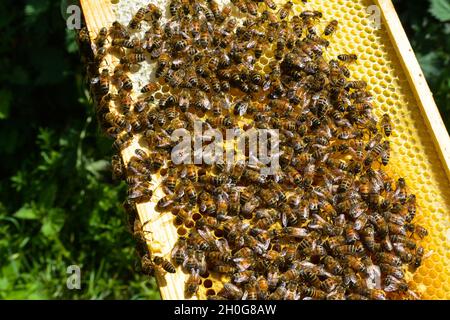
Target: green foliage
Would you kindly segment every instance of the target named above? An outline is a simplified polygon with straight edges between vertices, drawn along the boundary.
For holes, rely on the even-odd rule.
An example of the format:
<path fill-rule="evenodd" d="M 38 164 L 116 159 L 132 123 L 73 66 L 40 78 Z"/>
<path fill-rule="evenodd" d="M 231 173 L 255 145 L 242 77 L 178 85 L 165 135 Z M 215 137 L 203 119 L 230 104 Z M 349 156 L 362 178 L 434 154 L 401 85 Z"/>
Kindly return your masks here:
<path fill-rule="evenodd" d="M 423 70 L 440 111 L 448 130 L 450 127 L 450 0 L 444 0 L 413 1 L 401 0 L 396 0 L 394 4 L 398 12 L 401 21 L 407 33 L 420 64 Z"/>
<path fill-rule="evenodd" d="M 0 27 L 3 33 L 0 48 L 1 88 L 0 95 L 0 148 L 2 163 L 0 170 L 0 299 L 158 299 L 159 295 L 154 281 L 139 274 L 137 268 L 139 260 L 134 251 L 134 243 L 129 232 L 121 202 L 125 197 L 125 185 L 112 182 L 109 161 L 112 153 L 111 142 L 99 133 L 92 105 L 86 91 L 74 33 L 66 30 L 59 3 L 46 0 L 28 0 L 20 3 L 5 0 L 0 3 Z M 66 288 L 67 269 L 71 264 L 81 267 L 81 290 L 70 290 Z M 3 28 L 4 24 L 13 27 Z"/>
<path fill-rule="evenodd" d="M 446 21 L 450 21 L 450 1 L 448 0 L 431 0 L 431 5 L 429 10 L 430 12 L 434 17 L 442 22 Z"/>

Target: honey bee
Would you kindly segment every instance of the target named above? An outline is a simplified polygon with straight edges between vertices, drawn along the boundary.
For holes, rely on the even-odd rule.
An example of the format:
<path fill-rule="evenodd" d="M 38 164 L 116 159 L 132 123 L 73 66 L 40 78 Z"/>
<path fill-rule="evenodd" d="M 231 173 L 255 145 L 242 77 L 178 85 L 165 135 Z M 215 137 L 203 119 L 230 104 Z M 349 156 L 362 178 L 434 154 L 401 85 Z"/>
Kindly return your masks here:
<path fill-rule="evenodd" d="M 352 179 L 351 179 L 347 177 L 347 178 L 342 179 L 342 180 L 338 186 L 337 192 L 342 193 L 347 192 L 350 187 L 351 187 L 353 183 Z"/>
<path fill-rule="evenodd" d="M 239 213 L 240 211 L 240 193 L 238 189 L 237 188 L 233 188 L 230 193 L 229 196 L 229 213 L 233 215 L 235 215 Z"/>
<path fill-rule="evenodd" d="M 193 40 L 189 39 L 182 38 L 175 41 L 174 42 L 173 48 L 177 51 L 182 51 L 186 49 L 188 49 L 192 42 L 192 41 Z"/>
<path fill-rule="evenodd" d="M 242 0 L 231 0 L 231 3 L 237 7 L 241 12 L 245 14 L 246 13 L 248 12 L 246 4 L 246 2 Z"/>
<path fill-rule="evenodd" d="M 186 250 L 187 248 L 187 241 L 185 237 L 179 237 L 176 243 L 171 252 L 171 257 L 174 262 L 176 266 L 183 264 L 187 256 Z"/>
<path fill-rule="evenodd" d="M 129 49 L 133 49 L 135 48 L 137 44 L 135 40 L 136 39 L 122 38 L 114 38 L 111 43 L 113 47 L 124 48 Z M 122 61 L 121 63 L 123 63 Z"/>
<path fill-rule="evenodd" d="M 130 92 L 133 88 L 133 84 L 131 80 L 125 73 L 122 69 L 120 69 L 116 68 L 116 69 L 114 72 L 114 78 L 118 81 L 119 85 L 120 88 L 128 92 Z"/>
<path fill-rule="evenodd" d="M 387 292 L 395 292 L 406 293 L 411 297 L 415 299 L 419 299 L 419 297 L 414 292 L 410 290 L 408 285 L 404 279 L 398 279 L 392 275 L 388 275 L 385 280 L 385 285 L 384 290 Z"/>
<path fill-rule="evenodd" d="M 392 127 L 390 117 L 388 114 L 383 114 L 382 119 L 380 125 L 382 128 L 386 136 L 388 137 L 390 136 L 392 131 Z"/>
<path fill-rule="evenodd" d="M 201 110 L 204 112 L 209 111 L 211 108 L 211 102 L 205 92 L 201 91 L 197 91 L 197 92 L 194 97 L 194 106 L 200 110 Z"/>
<path fill-rule="evenodd" d="M 343 61 L 344 62 L 351 63 L 357 61 L 358 58 L 356 54 L 341 54 L 337 56 L 339 60 Z"/>
<path fill-rule="evenodd" d="M 317 19 L 318 18 L 322 18 L 322 12 L 318 11 L 310 11 L 306 10 L 308 11 L 303 11 L 300 15 L 301 18 L 306 19 L 313 18 Z"/>
<path fill-rule="evenodd" d="M 108 94 L 110 87 L 110 79 L 109 70 L 107 69 L 103 69 L 100 74 L 100 76 L 98 80 L 100 94 L 104 96 L 104 95 Z"/>
<path fill-rule="evenodd" d="M 361 81 L 362 80 L 358 81 L 350 81 L 346 82 L 345 87 L 347 89 L 355 89 L 359 90 L 363 89 L 367 87 L 367 83 L 365 81 Z"/>
<path fill-rule="evenodd" d="M 340 263 L 334 258 L 331 256 L 326 255 L 323 259 L 324 264 L 327 271 L 335 275 L 340 275 L 343 273 L 344 269 Z"/>
<path fill-rule="evenodd" d="M 330 21 L 326 27 L 325 26 L 324 33 L 327 37 L 328 36 L 332 34 L 336 31 L 338 25 L 338 21 L 337 20 L 334 20 Z"/>
<path fill-rule="evenodd" d="M 184 80 L 182 76 L 182 72 L 179 71 L 181 70 L 175 71 L 172 70 L 174 69 L 170 69 L 165 75 L 165 79 L 169 84 L 172 88 L 178 88 L 183 84 Z"/>
<path fill-rule="evenodd" d="M 249 283 L 251 281 L 255 274 L 253 270 L 246 270 L 244 271 L 238 272 L 234 274 L 233 275 L 233 282 L 237 284 L 245 283 Z"/>
<path fill-rule="evenodd" d="M 396 267 L 388 264 L 380 264 L 380 268 L 382 272 L 395 277 L 398 279 L 403 279 L 404 277 L 404 273 L 400 267 Z"/>
<path fill-rule="evenodd" d="M 231 11 L 231 6 L 224 6 L 221 11 L 220 14 L 216 19 L 219 23 L 220 24 L 221 24 L 225 21 L 228 16 L 229 18 Z"/>
<path fill-rule="evenodd" d="M 125 66 L 128 66 L 129 69 L 131 65 L 136 65 L 144 61 L 145 61 L 145 55 L 141 53 L 133 53 L 135 54 L 130 54 L 121 58 L 119 63 Z"/>
<path fill-rule="evenodd" d="M 277 6 L 276 5 L 273 1 L 274 0 L 264 0 L 264 2 L 266 5 L 268 7 L 273 10 L 276 10 Z"/>
<path fill-rule="evenodd" d="M 185 286 L 185 291 L 188 297 L 190 297 L 197 293 L 199 287 L 200 281 L 199 270 L 191 269 L 191 271 Z"/>
<path fill-rule="evenodd" d="M 103 47 L 106 43 L 108 35 L 108 29 L 104 27 L 102 28 L 101 28 L 97 36 L 94 41 L 95 43 L 98 48 Z"/>
<path fill-rule="evenodd" d="M 154 82 L 150 82 L 141 89 L 141 93 L 152 93 L 160 89 L 160 85 Z"/>
<path fill-rule="evenodd" d="M 360 237 L 358 233 L 354 228 L 353 226 L 349 224 L 345 228 L 345 233 L 346 241 L 347 243 L 352 244 L 360 240 Z"/>
<path fill-rule="evenodd" d="M 397 267 L 400 267 L 402 264 L 402 262 L 400 258 L 394 254 L 390 253 L 382 252 L 377 252 L 375 256 L 379 263 L 383 263 Z"/>
<path fill-rule="evenodd" d="M 214 261 L 218 261 L 222 262 L 227 263 L 231 262 L 232 258 L 232 257 L 231 253 L 227 252 L 215 251 L 208 251 L 206 255 L 208 259 Z"/>
<path fill-rule="evenodd" d="M 421 246 L 419 246 L 415 251 L 415 252 L 412 263 L 411 263 L 413 267 L 414 268 L 416 269 L 420 267 L 422 263 L 422 261 L 424 257 L 424 248 Z"/>
<path fill-rule="evenodd" d="M 233 112 L 235 115 L 242 116 L 246 114 L 249 106 L 249 102 L 250 98 L 249 97 L 245 97 L 244 99 L 237 101 L 233 108 Z"/>
<path fill-rule="evenodd" d="M 364 250 L 364 248 L 361 243 L 356 243 L 352 245 L 341 245 L 336 248 L 336 252 L 339 254 L 343 255 L 346 254 L 350 255 L 355 254 L 361 254 Z"/>
<path fill-rule="evenodd" d="M 132 18 L 128 26 L 129 28 L 133 30 L 140 29 L 141 23 L 145 18 L 146 14 L 148 13 L 148 9 L 141 7 Z"/>
<path fill-rule="evenodd" d="M 131 145 L 131 141 L 132 137 L 130 133 L 129 132 L 125 132 L 116 136 L 113 146 L 116 150 L 120 151 L 126 148 Z"/>
<path fill-rule="evenodd" d="M 224 19 L 222 20 L 221 12 L 219 7 L 216 1 L 212 0 L 207 0 L 209 8 L 214 16 L 214 18 L 218 20 L 219 22 L 224 20 Z"/>
<path fill-rule="evenodd" d="M 202 192 L 199 196 L 200 203 L 199 204 L 199 208 L 201 213 L 205 213 L 210 215 L 216 213 L 216 206 L 215 202 L 213 198 L 210 194 L 206 192 Z"/>
<path fill-rule="evenodd" d="M 170 12 L 172 17 L 177 17 L 178 15 L 178 11 L 180 10 L 181 6 L 180 0 L 171 0 L 169 6 L 169 10 Z"/>
<path fill-rule="evenodd" d="M 225 296 L 227 298 L 233 300 L 240 300 L 242 297 L 244 293 L 243 292 L 240 288 L 233 284 L 229 282 L 228 282 L 223 285 L 223 289 L 221 290 L 221 294 Z"/>
<path fill-rule="evenodd" d="M 158 200 L 157 205 L 158 208 L 163 209 L 169 207 L 174 201 L 174 197 L 171 195 L 165 195 Z"/>
<path fill-rule="evenodd" d="M 321 290 L 314 287 L 310 287 L 306 286 L 303 285 L 301 291 L 303 296 L 308 297 L 314 299 L 325 299 L 327 295 L 327 293 Z"/>
<path fill-rule="evenodd" d="M 293 281 L 292 281 L 288 283 L 284 299 L 287 300 L 299 300 L 300 298 L 300 293 L 297 292 L 297 283 Z"/>
<path fill-rule="evenodd" d="M 106 47 L 102 47 L 97 50 L 94 58 L 94 62 L 96 66 L 98 66 L 102 64 L 108 52 L 108 50 Z"/>
<path fill-rule="evenodd" d="M 175 273 L 176 271 L 176 270 L 172 263 L 162 257 L 158 256 L 155 256 L 153 259 L 154 266 L 155 265 L 159 266 L 167 272 L 171 273 Z"/>
<path fill-rule="evenodd" d="M 130 34 L 127 28 L 119 22 L 118 21 L 114 21 L 112 24 L 112 26 L 109 31 L 109 33 L 113 39 L 128 39 L 130 38 Z"/>
<path fill-rule="evenodd" d="M 141 260 L 141 269 L 143 273 L 147 275 L 152 276 L 154 275 L 155 268 L 154 264 L 152 260 L 149 256 L 148 254 L 147 254 L 143 256 Z"/>
<path fill-rule="evenodd" d="M 198 173 L 197 169 L 195 165 L 186 165 L 183 169 L 181 175 L 182 178 L 186 178 L 193 182 L 197 182 L 198 180 Z"/>
<path fill-rule="evenodd" d="M 246 0 L 246 5 L 248 13 L 254 16 L 257 16 L 258 12 L 258 7 L 256 3 L 257 2 L 247 1 Z"/>
<path fill-rule="evenodd" d="M 397 182 L 396 188 L 394 194 L 394 198 L 399 201 L 400 201 L 401 204 L 405 204 L 407 199 L 406 184 L 405 179 L 403 178 L 399 178 Z M 415 197 L 411 198 L 408 199 L 412 199 L 409 201 L 413 201 L 414 205 L 415 203 Z M 413 219 L 407 219 L 407 222 L 409 222 Z"/>
<path fill-rule="evenodd" d="M 89 32 L 87 28 L 88 27 L 82 27 L 78 33 L 78 41 L 83 45 L 88 45 L 90 41 L 90 37 Z"/>
<path fill-rule="evenodd" d="M 114 179 L 120 180 L 124 178 L 125 174 L 125 168 L 121 159 L 118 155 L 113 155 L 112 158 L 111 162 L 113 178 Z"/>
<path fill-rule="evenodd" d="M 159 20 L 162 15 L 162 14 L 159 8 L 154 4 L 150 3 L 147 7 L 147 14 L 148 14 L 155 20 Z"/>
<path fill-rule="evenodd" d="M 140 220 L 140 219 L 136 217 L 134 218 L 133 227 L 133 236 L 136 241 L 141 245 L 146 245 L 147 241 L 149 241 L 146 236 L 147 231 L 144 231 L 143 225 Z"/>
<path fill-rule="evenodd" d="M 269 300 L 283 300 L 286 295 L 287 291 L 285 282 L 282 282 L 281 284 L 277 286 L 274 292 L 269 295 Z"/>
<path fill-rule="evenodd" d="M 364 165 L 366 166 L 370 166 L 376 158 L 377 158 L 382 155 L 385 158 L 381 161 L 387 162 L 389 157 L 389 152 L 387 148 L 388 144 L 382 143 L 378 143 L 367 153 L 365 158 L 364 159 Z"/>
<path fill-rule="evenodd" d="M 382 164 L 386 166 L 388 164 L 390 157 L 390 145 L 389 141 L 384 141 L 382 145 L 383 149 L 383 150 L 381 153 L 381 160 Z"/>
<path fill-rule="evenodd" d="M 415 224 L 410 223 L 406 225 L 407 230 L 418 236 L 419 236 L 420 239 L 422 239 L 427 236 L 428 236 L 428 230 L 422 226 Z"/>
<path fill-rule="evenodd" d="M 153 192 L 150 188 L 151 187 L 150 183 L 146 182 L 147 183 L 143 183 L 129 186 L 128 193 L 127 191 L 128 199 L 131 201 L 138 203 L 147 202 L 151 199 Z"/>

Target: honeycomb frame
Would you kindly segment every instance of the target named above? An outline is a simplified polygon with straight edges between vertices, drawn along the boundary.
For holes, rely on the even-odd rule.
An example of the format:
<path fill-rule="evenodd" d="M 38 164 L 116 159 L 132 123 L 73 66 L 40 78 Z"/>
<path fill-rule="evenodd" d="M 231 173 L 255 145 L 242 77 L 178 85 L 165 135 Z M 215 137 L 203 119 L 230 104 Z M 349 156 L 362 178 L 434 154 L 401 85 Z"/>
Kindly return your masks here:
<path fill-rule="evenodd" d="M 430 256 L 424 260 L 422 266 L 411 276 L 411 287 L 424 299 L 450 299 L 450 140 L 426 82 L 393 6 L 390 0 L 309 0 L 306 5 L 299 0 L 294 0 L 294 11 L 319 9 L 324 13 L 320 28 L 325 27 L 326 21 L 333 19 L 339 20 L 339 27 L 332 39 L 325 57 L 329 59 L 341 53 L 358 53 L 358 63 L 348 66 L 355 80 L 365 80 L 374 96 L 374 112 L 379 117 L 387 111 L 393 119 L 394 130 L 391 139 L 391 159 L 388 171 L 396 178 L 405 177 L 411 192 L 417 195 L 418 211 L 415 221 L 428 229 L 430 234 L 421 243 Z M 151 202 L 138 205 L 138 212 L 142 222 L 148 222 L 143 226 L 149 235 L 149 249 L 154 253 L 158 253 L 167 257 L 179 233 L 186 232 L 186 228 L 174 225 L 171 213 L 161 214 L 155 210 L 156 201 L 165 194 L 160 188 L 156 188 Z M 118 18 L 112 7 L 120 5 L 120 1 L 102 0 L 81 0 L 86 23 L 93 39 L 101 27 L 109 25 Z M 164 274 L 157 272 L 156 276 L 162 299 L 184 299 L 184 285 L 187 275 L 178 268 L 176 274 Z M 198 295 L 191 299 L 203 298 L 213 290 L 218 291 L 220 280 L 212 276 L 203 278 Z M 137 137 L 131 146 L 122 151 L 123 160 L 127 163 L 136 147 L 140 147 Z M 127 0 L 139 8 L 139 3 L 148 3 L 146 0 Z M 160 176 L 155 178 L 155 187 L 161 182 Z M 380 22 L 380 29 L 372 23 Z M 161 1 L 151 1 L 157 4 L 161 5 Z"/>

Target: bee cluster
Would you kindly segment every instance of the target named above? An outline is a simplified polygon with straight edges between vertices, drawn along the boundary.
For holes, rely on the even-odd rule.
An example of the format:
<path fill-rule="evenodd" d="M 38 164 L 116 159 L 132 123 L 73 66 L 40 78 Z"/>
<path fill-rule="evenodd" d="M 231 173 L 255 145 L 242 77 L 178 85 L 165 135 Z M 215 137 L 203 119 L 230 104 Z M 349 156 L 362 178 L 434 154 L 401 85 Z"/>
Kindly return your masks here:
<path fill-rule="evenodd" d="M 189 275 L 185 292 L 189 296 L 197 293 L 201 277 L 211 272 L 225 276 L 224 288 L 207 298 L 214 299 L 375 299 L 415 297 L 405 278 L 405 269 L 419 267 L 425 250 L 415 242 L 428 234 L 424 228 L 412 222 L 416 211 L 415 195 L 408 193 L 404 178 L 393 180 L 382 167 L 389 163 L 391 122 L 387 113 L 379 121 L 373 113 L 372 98 L 364 81 L 351 80 L 348 64 L 357 62 L 356 54 L 342 54 L 329 61 L 323 55 L 339 22 L 333 19 L 320 31 L 322 12 L 312 10 L 294 11 L 292 1 L 278 6 L 270 0 L 231 0 L 232 5 L 221 8 L 214 0 L 201 1 L 171 0 L 169 9 L 171 18 L 162 23 L 162 12 L 153 3 L 141 8 L 126 26 L 116 22 L 109 28 L 103 28 L 95 40 L 96 54 L 91 65 L 97 74 L 92 84 L 92 90 L 98 102 L 97 113 L 106 133 L 115 139 L 114 146 L 120 151 L 129 146 L 133 137 L 139 135 L 149 151 L 138 149 L 125 167 L 118 155 L 113 158 L 114 176 L 125 179 L 129 186 L 127 205 L 133 213 L 136 204 L 152 200 L 152 175 L 159 173 L 163 178 L 165 196 L 158 201 L 157 208 L 175 214 L 175 224 L 189 229 L 185 236 L 180 236 L 172 252 L 172 262 L 142 251 L 144 272 L 151 273 L 156 266 L 173 273 L 179 264 Z M 200 121 L 205 129 L 278 129 L 280 134 L 280 169 L 273 175 L 262 175 L 260 166 L 249 166 L 248 162 L 176 165 L 169 158 L 174 144 L 169 135 L 179 127 L 192 131 L 194 121 Z M 135 88 L 129 75 L 144 64 L 154 64 L 156 79 L 141 88 Z M 112 73 L 103 64 L 108 53 L 120 60 Z M 136 218 L 134 232 L 140 243 L 146 244 L 141 223 Z"/>

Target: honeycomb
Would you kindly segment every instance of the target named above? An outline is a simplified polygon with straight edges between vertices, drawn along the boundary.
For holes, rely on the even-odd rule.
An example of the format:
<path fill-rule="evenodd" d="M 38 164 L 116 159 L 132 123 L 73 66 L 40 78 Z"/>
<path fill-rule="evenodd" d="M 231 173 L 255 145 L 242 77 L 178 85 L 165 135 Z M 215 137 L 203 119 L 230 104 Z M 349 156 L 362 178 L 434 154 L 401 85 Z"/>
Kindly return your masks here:
<path fill-rule="evenodd" d="M 394 128 L 391 138 L 391 157 L 389 170 L 393 178 L 405 177 L 411 192 L 417 195 L 418 210 L 415 221 L 429 229 L 429 235 L 421 242 L 427 253 L 422 265 L 414 274 L 410 274 L 410 286 L 424 299 L 450 299 L 450 218 L 450 184 L 416 100 L 382 20 L 379 28 L 373 25 L 374 2 L 367 0 L 309 0 L 305 5 L 299 0 L 295 0 L 294 10 L 299 13 L 304 10 L 321 10 L 324 16 L 318 29 L 323 29 L 328 21 L 336 18 L 339 22 L 339 26 L 325 55 L 327 59 L 335 58 L 340 53 L 358 53 L 358 63 L 349 65 L 353 80 L 366 80 L 370 92 L 374 95 L 374 112 L 379 118 L 384 113 L 390 113 Z M 141 220 L 151 222 L 144 225 L 152 241 L 149 245 L 151 250 L 167 256 L 178 235 L 186 234 L 192 225 L 174 226 L 173 217 L 170 213 L 155 213 L 155 203 L 165 194 L 157 187 L 151 203 L 137 205 Z M 123 0 L 117 1 L 95 0 L 99 3 L 95 10 L 106 10 L 104 15 L 97 18 L 105 20 L 105 25 L 115 20 L 125 23 L 138 8 L 149 1 L 145 0 Z M 180 271 L 175 274 L 157 275 L 162 297 L 168 299 L 184 299 L 183 290 L 186 276 Z M 220 290 L 220 281 L 210 275 L 203 278 L 197 298 L 203 298 Z M 152 70 L 152 65 L 148 65 L 131 76 L 138 88 L 148 82 L 148 73 Z M 132 146 L 124 150 L 123 157 L 127 163 L 138 143 L 137 138 Z M 260 60 L 263 69 L 271 57 L 271 53 L 267 53 Z M 163 1 L 152 1 L 164 11 L 168 4 Z M 160 182 L 161 178 L 155 177 L 155 188 Z M 98 23 L 90 31 L 98 30 Z M 229 2 L 221 0 L 220 3 Z"/>

